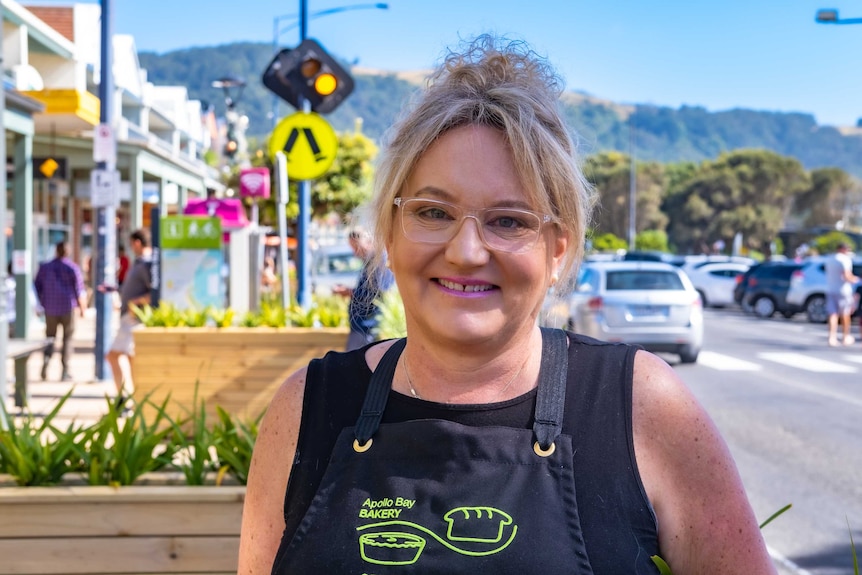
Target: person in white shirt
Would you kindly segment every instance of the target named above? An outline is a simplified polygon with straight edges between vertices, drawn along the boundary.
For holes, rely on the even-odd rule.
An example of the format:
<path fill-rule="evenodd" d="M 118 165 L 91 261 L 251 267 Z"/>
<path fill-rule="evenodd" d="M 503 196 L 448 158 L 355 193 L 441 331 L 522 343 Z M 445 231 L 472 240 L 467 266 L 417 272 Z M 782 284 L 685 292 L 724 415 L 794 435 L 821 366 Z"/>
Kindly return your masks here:
<path fill-rule="evenodd" d="M 854 304 L 853 285 L 861 279 L 852 273 L 852 261 L 849 254 L 849 246 L 844 243 L 839 243 L 833 256 L 827 259 L 825 263 L 825 273 L 827 282 L 826 305 L 829 316 L 828 321 L 828 342 L 830 346 L 838 346 L 837 330 L 839 318 L 842 325 L 844 345 L 852 345 L 855 340 L 850 334 L 850 320 Z"/>

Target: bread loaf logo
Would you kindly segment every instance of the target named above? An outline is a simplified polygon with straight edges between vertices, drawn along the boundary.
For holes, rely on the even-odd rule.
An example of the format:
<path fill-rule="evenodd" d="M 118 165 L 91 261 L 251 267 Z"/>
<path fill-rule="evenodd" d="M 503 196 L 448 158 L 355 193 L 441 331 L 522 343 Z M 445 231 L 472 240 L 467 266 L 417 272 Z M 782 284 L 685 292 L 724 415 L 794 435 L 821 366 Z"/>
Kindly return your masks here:
<path fill-rule="evenodd" d="M 360 555 L 365 562 L 381 565 L 410 565 L 418 561 L 427 543 L 435 541 L 457 554 L 476 557 L 487 556 L 501 552 L 511 544 L 517 534 L 517 526 L 510 515 L 493 507 L 478 506 L 453 508 L 442 517 L 447 527 L 445 536 L 441 537 L 432 530 L 413 522 L 399 520 L 379 522 L 358 527 Z"/>

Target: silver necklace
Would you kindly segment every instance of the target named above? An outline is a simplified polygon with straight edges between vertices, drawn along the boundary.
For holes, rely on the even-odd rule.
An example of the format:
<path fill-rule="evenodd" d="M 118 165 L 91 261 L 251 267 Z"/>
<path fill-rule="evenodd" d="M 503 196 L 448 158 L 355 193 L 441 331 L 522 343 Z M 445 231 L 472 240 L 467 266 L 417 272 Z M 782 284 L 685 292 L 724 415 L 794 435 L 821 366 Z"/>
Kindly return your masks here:
<path fill-rule="evenodd" d="M 524 368 L 530 356 L 528 356 L 517 371 L 508 382 L 504 385 L 493 399 L 495 400 L 501 397 L 508 389 Z M 403 362 L 404 369 L 408 385 L 412 396 L 417 399 L 424 400 L 420 394 L 416 390 L 412 382 L 406 360 L 406 357 Z"/>

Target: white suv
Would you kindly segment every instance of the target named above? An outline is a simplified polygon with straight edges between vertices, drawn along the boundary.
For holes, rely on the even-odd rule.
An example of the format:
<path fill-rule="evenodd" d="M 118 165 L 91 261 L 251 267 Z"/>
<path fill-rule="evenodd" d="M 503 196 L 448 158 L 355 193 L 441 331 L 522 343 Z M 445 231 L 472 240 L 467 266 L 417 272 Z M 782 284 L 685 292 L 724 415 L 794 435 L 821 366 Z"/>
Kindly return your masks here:
<path fill-rule="evenodd" d="M 825 323 L 828 318 L 825 302 L 826 282 L 824 265 L 826 259 L 830 256 L 817 256 L 808 259 L 799 270 L 795 271 L 791 276 L 790 285 L 786 300 L 789 306 L 805 313 L 809 322 L 816 323 Z M 853 273 L 858 276 L 862 275 L 862 258 L 853 258 Z"/>

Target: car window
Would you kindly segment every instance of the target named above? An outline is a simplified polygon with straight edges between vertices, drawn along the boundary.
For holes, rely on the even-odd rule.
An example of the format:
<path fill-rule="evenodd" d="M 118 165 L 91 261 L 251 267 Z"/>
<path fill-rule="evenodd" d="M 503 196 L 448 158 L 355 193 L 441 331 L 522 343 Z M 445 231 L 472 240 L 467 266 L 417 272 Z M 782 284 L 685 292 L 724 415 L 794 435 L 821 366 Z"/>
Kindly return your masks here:
<path fill-rule="evenodd" d="M 608 291 L 617 290 L 684 290 L 685 288 L 678 274 L 672 272 L 639 270 L 627 270 L 625 271 L 608 271 L 607 276 L 606 285 Z"/>
<path fill-rule="evenodd" d="M 339 254 L 335 255 L 331 255 L 329 259 L 329 273 L 336 273 L 357 272 L 361 270 L 362 264 L 362 260 L 353 254 Z"/>
<path fill-rule="evenodd" d="M 588 292 L 593 291 L 597 288 L 598 280 L 598 275 L 593 269 L 587 268 L 582 268 L 578 278 L 576 291 L 581 292 Z"/>

